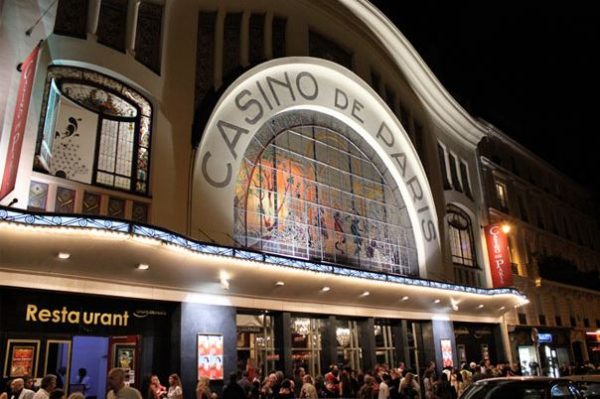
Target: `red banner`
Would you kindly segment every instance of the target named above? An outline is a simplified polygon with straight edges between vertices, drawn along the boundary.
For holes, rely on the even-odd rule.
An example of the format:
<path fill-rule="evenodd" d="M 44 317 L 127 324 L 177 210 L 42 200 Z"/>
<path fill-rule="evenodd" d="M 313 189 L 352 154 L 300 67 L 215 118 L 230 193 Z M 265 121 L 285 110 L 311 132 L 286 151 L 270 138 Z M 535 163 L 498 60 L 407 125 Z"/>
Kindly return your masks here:
<path fill-rule="evenodd" d="M 21 71 L 21 76 L 13 121 L 9 140 L 2 184 L 0 188 L 0 201 L 15 188 L 18 168 L 25 130 L 29 105 L 36 67 L 37 59 L 40 47 L 36 46 L 32 52 L 22 64 Z"/>
<path fill-rule="evenodd" d="M 508 242 L 508 239 L 506 235 L 499 224 L 492 224 L 485 227 L 485 231 L 493 285 L 494 288 L 512 286 L 513 282 L 510 258 Z"/>

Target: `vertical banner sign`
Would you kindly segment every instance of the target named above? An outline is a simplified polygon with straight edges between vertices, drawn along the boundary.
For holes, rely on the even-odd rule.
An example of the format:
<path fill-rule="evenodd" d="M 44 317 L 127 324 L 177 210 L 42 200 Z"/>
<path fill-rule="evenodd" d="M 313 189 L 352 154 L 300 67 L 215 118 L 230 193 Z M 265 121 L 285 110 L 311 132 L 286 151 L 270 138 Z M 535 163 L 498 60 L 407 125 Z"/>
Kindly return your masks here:
<path fill-rule="evenodd" d="M 494 288 L 511 286 L 513 283 L 507 235 L 502 230 L 500 224 L 492 224 L 485 227 L 485 231 L 493 285 Z"/>
<path fill-rule="evenodd" d="M 34 78 L 37 59 L 40 47 L 38 45 L 22 64 L 21 72 L 21 76 L 16 104 L 11 131 L 9 139 L 6 161 L 4 167 L 4 172 L 0 189 L 0 201 L 15 188 L 17 173 L 25 130 L 26 123 L 30 99 Z"/>

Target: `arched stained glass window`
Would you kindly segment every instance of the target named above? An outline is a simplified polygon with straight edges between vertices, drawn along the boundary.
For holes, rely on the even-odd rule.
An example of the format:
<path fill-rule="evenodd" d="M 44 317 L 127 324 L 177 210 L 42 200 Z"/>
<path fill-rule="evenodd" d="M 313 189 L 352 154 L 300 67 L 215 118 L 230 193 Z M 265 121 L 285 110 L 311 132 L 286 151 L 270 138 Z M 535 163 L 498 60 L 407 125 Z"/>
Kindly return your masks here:
<path fill-rule="evenodd" d="M 150 102 L 135 90 L 105 75 L 85 69 L 61 66 L 49 66 L 36 151 L 35 169 L 42 172 L 87 184 L 93 184 L 144 195 L 148 194 L 152 109 Z"/>
<path fill-rule="evenodd" d="M 277 116 L 255 135 L 246 152 L 238 177 L 235 204 L 236 219 L 234 237 L 238 244 L 245 247 L 307 259 L 345 264 L 366 269 L 406 275 L 418 275 L 418 263 L 413 231 L 405 205 L 393 180 L 379 157 L 363 138 L 344 124 L 325 115 L 306 111 Z"/>
<path fill-rule="evenodd" d="M 448 231 L 453 263 L 472 267 L 477 265 L 471 222 L 467 214 L 459 208 L 451 205 L 448 209 L 447 217 L 448 223 Z"/>

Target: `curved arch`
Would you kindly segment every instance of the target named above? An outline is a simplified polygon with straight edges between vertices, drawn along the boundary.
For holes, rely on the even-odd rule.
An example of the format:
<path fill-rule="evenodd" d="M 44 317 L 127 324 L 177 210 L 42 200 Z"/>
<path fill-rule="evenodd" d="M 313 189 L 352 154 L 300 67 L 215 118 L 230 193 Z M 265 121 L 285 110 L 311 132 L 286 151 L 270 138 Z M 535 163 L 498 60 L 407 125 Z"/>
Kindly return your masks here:
<path fill-rule="evenodd" d="M 234 239 L 245 247 L 308 259 L 333 262 L 373 270 L 405 275 L 418 275 L 418 266 L 413 229 L 396 183 L 384 169 L 383 161 L 364 141 L 361 136 L 339 120 L 315 111 L 302 110 L 279 113 L 261 127 L 246 150 L 237 178 L 235 208 Z"/>
<path fill-rule="evenodd" d="M 414 229 L 419 262 L 419 275 L 427 277 L 427 265 L 438 265 L 440 258 L 440 248 L 437 216 L 432 194 L 423 168 L 416 152 L 403 127 L 386 105 L 370 87 L 358 77 L 343 67 L 328 61 L 306 57 L 295 57 L 273 60 L 260 65 L 247 72 L 234 82 L 220 99 L 208 122 L 195 160 L 192 207 L 192 233 L 199 238 L 214 240 L 225 243 L 232 243 L 235 179 L 245 152 L 250 142 L 264 124 L 274 116 L 286 112 L 294 111 L 299 116 L 303 110 L 316 111 L 338 120 L 352 128 L 381 159 L 385 170 L 395 182 L 406 204 L 410 221 Z M 272 135 L 277 129 L 266 130 Z"/>

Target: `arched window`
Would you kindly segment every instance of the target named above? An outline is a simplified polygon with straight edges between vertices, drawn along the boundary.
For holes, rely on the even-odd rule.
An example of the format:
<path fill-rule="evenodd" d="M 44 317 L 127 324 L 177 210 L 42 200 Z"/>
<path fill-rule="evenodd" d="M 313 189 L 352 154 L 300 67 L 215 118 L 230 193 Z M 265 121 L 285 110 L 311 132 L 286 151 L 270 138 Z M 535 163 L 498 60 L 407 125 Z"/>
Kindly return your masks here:
<path fill-rule="evenodd" d="M 292 112 L 276 116 L 255 136 L 246 151 L 238 177 L 235 201 L 235 240 L 241 246 L 303 258 L 345 264 L 367 269 L 407 275 L 418 275 L 417 252 L 412 228 L 405 205 L 393 180 L 379 157 L 363 138 L 344 124 L 323 114 L 311 113 L 312 117 L 307 117 L 308 110 L 300 114 Z"/>
<path fill-rule="evenodd" d="M 34 168 L 39 171 L 78 182 L 97 185 L 144 195 L 148 194 L 152 109 L 149 101 L 136 91 L 105 75 L 85 69 L 60 66 L 49 66 L 36 150 L 36 158 Z"/>
<path fill-rule="evenodd" d="M 471 222 L 467 214 L 459 208 L 455 206 L 449 206 L 447 215 L 448 225 L 448 231 L 453 263 L 472 267 L 477 265 L 476 255 Z"/>

